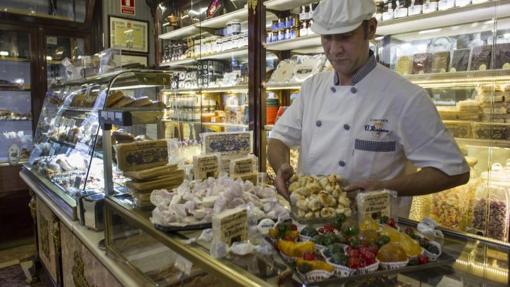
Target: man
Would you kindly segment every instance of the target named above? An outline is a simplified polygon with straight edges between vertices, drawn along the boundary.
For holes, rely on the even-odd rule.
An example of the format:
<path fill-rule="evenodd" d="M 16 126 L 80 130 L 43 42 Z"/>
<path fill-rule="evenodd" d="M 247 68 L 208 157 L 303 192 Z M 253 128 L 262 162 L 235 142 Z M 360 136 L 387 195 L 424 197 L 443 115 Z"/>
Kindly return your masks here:
<path fill-rule="evenodd" d="M 271 133 L 268 145 L 268 160 L 277 174 L 275 184 L 279 192 L 288 197 L 287 183 L 293 172 L 289 164 L 289 148 L 295 146 L 300 148 L 298 173 L 310 175 L 339 174 L 350 182 L 347 191 L 388 189 L 397 191 L 399 196 L 397 211 L 399 216 L 406 216 L 410 210 L 411 196 L 428 194 L 451 188 L 466 183 L 469 179 L 469 169 L 454 140 L 449 134 L 442 123 L 435 107 L 425 91 L 376 62 L 373 52 L 369 50 L 369 40 L 375 36 L 377 21 L 372 17 L 375 12 L 374 0 L 322 0 L 314 12 L 312 30 L 320 35 L 325 54 L 334 68 L 334 73 L 319 73 L 303 83 L 300 95 L 286 111 L 276 124 Z M 411 161 L 420 171 L 409 174 L 403 174 L 407 160 Z"/>

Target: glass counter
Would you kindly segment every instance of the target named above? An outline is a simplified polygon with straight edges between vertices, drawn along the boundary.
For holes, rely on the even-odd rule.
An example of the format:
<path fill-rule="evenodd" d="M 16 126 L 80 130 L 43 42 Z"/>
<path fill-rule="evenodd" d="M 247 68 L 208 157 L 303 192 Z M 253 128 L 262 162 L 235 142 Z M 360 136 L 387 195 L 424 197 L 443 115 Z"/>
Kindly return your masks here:
<path fill-rule="evenodd" d="M 285 286 L 294 286 L 296 278 L 276 253 L 269 256 L 255 255 L 242 258 L 216 259 L 209 254 L 209 243 L 198 239 L 202 231 L 186 231 L 171 233 L 165 233 L 155 228 L 149 219 L 151 213 L 134 207 L 133 203 L 128 199 L 116 196 L 106 198 L 106 241 L 107 253 L 123 262 L 127 272 L 134 272 L 136 276 L 145 280 L 149 286 L 169 286 L 161 283 L 166 265 L 179 266 L 180 270 L 174 270 L 174 275 L 186 271 L 190 274 L 208 273 L 221 280 L 221 286 L 278 286 L 279 282 Z M 443 251 L 453 258 L 454 263 L 444 265 L 440 264 L 430 269 L 375 277 L 363 275 L 340 279 L 329 283 L 314 283 L 313 286 L 336 286 L 340 283 L 350 286 L 461 286 L 508 286 L 508 258 L 510 249 L 510 245 L 477 237 L 470 237 L 464 234 L 443 230 L 445 237 L 443 244 Z M 157 252 L 170 253 L 174 252 L 194 264 L 185 268 L 174 261 L 161 265 L 155 264 L 149 269 L 139 263 L 140 258 L 146 258 Z M 415 226 L 416 222 L 400 219 L 401 226 Z M 194 271 L 195 266 L 203 271 Z M 219 286 L 212 283 L 207 286 Z M 186 280 L 191 280 L 188 276 Z"/>

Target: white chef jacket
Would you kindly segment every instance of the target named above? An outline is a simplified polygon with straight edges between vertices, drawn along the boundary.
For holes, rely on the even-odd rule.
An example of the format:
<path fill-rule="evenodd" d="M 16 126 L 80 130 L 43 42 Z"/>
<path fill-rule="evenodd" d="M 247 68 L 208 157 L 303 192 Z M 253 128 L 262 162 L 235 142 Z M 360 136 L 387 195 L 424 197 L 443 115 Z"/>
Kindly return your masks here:
<path fill-rule="evenodd" d="M 372 54 L 369 61 L 353 78 L 353 86 L 340 86 L 336 73 L 326 72 L 318 74 L 303 83 L 300 95 L 285 112 L 275 125 L 268 137 L 280 140 L 290 147 L 299 147 L 298 173 L 309 175 L 320 175 L 337 174 L 351 182 L 370 179 L 379 180 L 388 180 L 403 174 L 408 159 L 418 168 L 434 167 L 449 175 L 460 175 L 470 170 L 454 140 L 445 128 L 434 105 L 425 90 L 413 84 L 389 69 L 375 62 L 375 58 Z M 407 216 L 410 208 L 411 198 L 400 198 L 397 207 L 399 216 Z"/>

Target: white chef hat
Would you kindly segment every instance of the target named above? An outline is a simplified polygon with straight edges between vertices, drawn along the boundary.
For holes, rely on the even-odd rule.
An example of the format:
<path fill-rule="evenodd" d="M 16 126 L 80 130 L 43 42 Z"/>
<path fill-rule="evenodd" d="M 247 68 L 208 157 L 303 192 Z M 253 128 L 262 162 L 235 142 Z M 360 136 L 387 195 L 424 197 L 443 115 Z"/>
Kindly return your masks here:
<path fill-rule="evenodd" d="M 346 33 L 354 30 L 361 25 L 364 20 L 368 20 L 372 18 L 376 10 L 374 0 L 321 0 L 313 13 L 313 23 L 311 28 L 313 32 L 321 35 Z"/>

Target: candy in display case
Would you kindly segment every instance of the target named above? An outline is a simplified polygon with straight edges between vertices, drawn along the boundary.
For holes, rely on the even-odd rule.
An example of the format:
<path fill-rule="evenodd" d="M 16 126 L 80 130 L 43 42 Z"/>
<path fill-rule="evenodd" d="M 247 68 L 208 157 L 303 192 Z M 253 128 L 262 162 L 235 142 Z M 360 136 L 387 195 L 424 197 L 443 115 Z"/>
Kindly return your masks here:
<path fill-rule="evenodd" d="M 76 209 L 82 197 L 86 197 L 96 193 L 103 194 L 105 187 L 103 165 L 103 139 L 98 118 L 100 110 L 113 111 L 133 111 L 130 121 L 151 121 L 163 118 L 162 104 L 158 101 L 160 89 L 171 84 L 169 75 L 161 72 L 138 70 L 126 70 L 64 83 L 52 86 L 46 96 L 36 132 L 34 149 L 23 172 L 32 178 L 45 184 L 48 188 L 46 192 L 61 206 L 68 216 L 76 218 Z M 157 121 L 152 125 L 136 132 L 144 135 L 135 138 L 133 130 L 117 129 L 111 134 L 111 142 L 125 144 L 136 142 L 140 144 L 152 138 L 157 138 Z M 123 184 L 128 181 L 119 168 L 112 175 L 115 180 Z M 130 160 L 136 162 L 136 156 Z M 122 154 L 123 150 L 115 151 Z M 169 155 L 165 155 L 166 161 Z"/>

